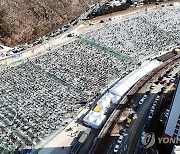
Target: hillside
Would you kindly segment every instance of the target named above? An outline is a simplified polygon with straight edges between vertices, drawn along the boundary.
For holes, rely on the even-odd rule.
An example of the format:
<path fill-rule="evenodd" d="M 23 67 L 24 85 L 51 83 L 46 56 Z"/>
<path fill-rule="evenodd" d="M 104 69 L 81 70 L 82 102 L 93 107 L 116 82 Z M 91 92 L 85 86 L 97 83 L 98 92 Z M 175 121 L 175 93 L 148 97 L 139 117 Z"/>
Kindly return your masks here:
<path fill-rule="evenodd" d="M 45 34 L 61 26 L 69 21 L 70 21 L 79 15 L 84 11 L 88 9 L 88 5 L 86 4 L 92 5 L 92 4 L 97 2 L 99 0 L 6 0 L 4 3 L 4 0 L 0 0 L 0 42 L 7 45 L 13 45 L 25 42 L 32 39 Z"/>

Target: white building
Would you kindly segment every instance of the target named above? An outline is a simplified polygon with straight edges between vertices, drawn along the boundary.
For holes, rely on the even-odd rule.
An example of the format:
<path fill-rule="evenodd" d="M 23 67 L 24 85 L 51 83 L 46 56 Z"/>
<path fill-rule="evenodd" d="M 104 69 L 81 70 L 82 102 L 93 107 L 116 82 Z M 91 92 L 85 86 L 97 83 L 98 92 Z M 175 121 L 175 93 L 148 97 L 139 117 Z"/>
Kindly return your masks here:
<path fill-rule="evenodd" d="M 166 127 L 165 134 L 166 134 L 171 137 L 176 138 L 179 142 L 180 140 L 180 81 L 177 87 L 176 93 L 174 97 L 173 103 L 171 107 L 171 111 L 169 117 Z"/>
<path fill-rule="evenodd" d="M 106 112 L 109 107 L 112 103 L 114 104 L 118 104 L 119 102 L 130 89 L 135 83 L 136 83 L 143 77 L 151 71 L 162 64 L 163 63 L 156 60 L 154 60 L 137 69 L 132 72 L 124 78 L 118 82 L 106 93 L 98 101 L 96 107 L 87 114 L 83 119 L 84 124 L 85 124 L 95 129 L 98 129 L 102 127 L 106 120 Z"/>

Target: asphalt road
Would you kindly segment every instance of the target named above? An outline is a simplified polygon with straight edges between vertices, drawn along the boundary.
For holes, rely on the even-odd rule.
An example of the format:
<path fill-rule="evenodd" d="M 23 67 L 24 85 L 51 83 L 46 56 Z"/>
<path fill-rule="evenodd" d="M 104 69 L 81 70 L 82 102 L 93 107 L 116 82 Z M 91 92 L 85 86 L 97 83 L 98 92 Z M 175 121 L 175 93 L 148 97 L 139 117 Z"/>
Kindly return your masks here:
<path fill-rule="evenodd" d="M 138 153 L 138 146 L 141 141 L 140 140 L 141 134 L 145 125 L 145 123 L 148 117 L 149 113 L 149 111 L 156 97 L 158 92 L 162 90 L 160 89 L 165 85 L 159 84 L 152 90 L 152 92 L 145 101 L 140 107 L 138 111 L 135 113 L 135 117 L 131 123 L 129 128 L 127 128 L 127 132 L 123 139 L 122 144 L 119 150 L 118 149 L 118 153 L 125 154 L 134 153 Z M 111 143 L 108 150 L 107 149 L 107 154 L 112 154 L 114 149 L 114 147 L 118 139 L 118 136 L 113 138 L 111 142 Z M 164 77 L 163 80 L 167 80 L 167 82 L 174 76 L 176 72 L 180 71 L 180 67 L 176 68 L 175 68 L 173 72 L 170 73 L 172 74 L 171 78 Z M 139 100 L 138 101 L 134 103 L 137 104 L 138 104 Z M 142 95 L 143 97 L 143 94 Z"/>
<path fill-rule="evenodd" d="M 130 137 L 129 136 L 129 140 L 128 138 L 126 145 L 128 142 L 128 146 L 127 150 L 122 152 L 123 153 L 128 153 L 126 154 L 133 153 L 134 153 L 134 150 L 137 145 L 139 138 L 139 136 L 141 136 L 142 131 L 144 127 L 145 121 L 147 120 L 150 108 L 151 108 L 153 102 L 157 95 L 157 93 L 152 93 L 154 94 L 149 95 L 149 97 L 144 104 L 141 109 L 142 110 L 139 110 L 137 114 L 138 114 L 138 118 L 135 122 L 134 126 L 130 132 L 128 133 Z"/>
<path fill-rule="evenodd" d="M 133 144 L 132 146 L 131 144 L 132 150 L 135 145 L 136 147 L 136 144 L 139 138 L 139 135 L 141 135 L 141 132 L 143 128 L 145 121 L 146 120 L 148 116 L 149 110 L 154 100 L 157 95 L 158 94 L 152 93 L 154 94 L 149 95 L 145 102 L 141 105 L 138 111 L 136 112 L 134 117 L 135 117 L 132 121 L 129 128 L 127 128 L 127 132 L 123 139 L 122 145 L 121 146 L 118 152 L 119 153 L 127 153 L 129 154 L 128 150 L 129 144 L 132 140 L 132 136 L 134 136 L 133 139 L 134 146 Z M 114 147 L 118 138 L 118 137 L 119 136 L 115 137 L 107 152 L 107 154 L 112 154 L 114 149 Z M 134 134 L 134 129 L 137 129 L 138 127 L 138 133 L 135 133 L 135 137 L 133 134 Z M 138 104 L 139 101 L 138 100 L 136 104 Z M 141 120 L 139 123 L 140 118 Z M 142 95 L 143 97 L 143 94 Z"/>
<path fill-rule="evenodd" d="M 128 140 L 124 140 L 123 143 L 122 147 L 119 151 L 118 153 L 128 153 L 126 154 L 133 153 L 138 153 L 138 145 L 141 141 L 139 140 L 141 139 L 140 137 L 143 130 L 144 126 L 149 114 L 149 111 L 155 98 L 156 98 L 158 91 L 160 91 L 163 86 L 163 85 L 160 84 L 156 86 L 156 87 L 152 92 L 151 96 L 149 96 L 149 97 L 143 105 L 141 109 L 137 112 L 138 118 L 135 123 L 134 125 L 133 122 L 128 131 L 128 136 L 130 136 Z M 164 77 L 163 80 L 167 80 L 168 83 L 170 79 L 179 71 L 180 71 L 180 67 L 177 68 L 175 68 L 174 71 L 171 72 L 172 75 L 171 78 Z M 124 149 L 122 148 L 127 147 L 128 144 L 128 148 Z M 141 122 L 138 122 L 139 121 Z M 133 127 L 135 128 L 132 128 Z"/>

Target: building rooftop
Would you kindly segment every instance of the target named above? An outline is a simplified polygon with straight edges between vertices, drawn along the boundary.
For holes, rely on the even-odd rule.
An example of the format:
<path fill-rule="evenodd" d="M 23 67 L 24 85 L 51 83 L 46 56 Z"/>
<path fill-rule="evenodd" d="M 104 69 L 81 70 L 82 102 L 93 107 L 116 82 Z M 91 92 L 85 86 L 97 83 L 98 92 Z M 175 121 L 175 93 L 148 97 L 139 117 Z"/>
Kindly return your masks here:
<path fill-rule="evenodd" d="M 177 88 L 174 98 L 173 103 L 171 109 L 171 110 L 168 121 L 166 127 L 165 133 L 170 136 L 176 138 L 177 138 L 178 141 L 180 141 L 180 83 L 179 81 Z"/>

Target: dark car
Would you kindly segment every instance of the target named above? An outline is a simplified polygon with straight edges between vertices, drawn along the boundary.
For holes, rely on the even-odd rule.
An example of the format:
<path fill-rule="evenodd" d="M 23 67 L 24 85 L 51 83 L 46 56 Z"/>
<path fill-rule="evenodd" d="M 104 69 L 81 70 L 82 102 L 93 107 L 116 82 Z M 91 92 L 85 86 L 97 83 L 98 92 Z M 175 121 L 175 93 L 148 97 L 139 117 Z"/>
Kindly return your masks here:
<path fill-rule="evenodd" d="M 134 108 L 134 112 L 135 110 L 137 112 L 139 109 L 139 105 L 138 105 Z"/>
<path fill-rule="evenodd" d="M 128 116 L 130 117 L 128 118 L 133 119 L 134 115 L 134 113 L 133 113 Z"/>
<path fill-rule="evenodd" d="M 164 77 L 159 77 L 158 79 L 160 82 L 163 78 Z"/>
<path fill-rule="evenodd" d="M 156 81 L 155 84 L 157 85 L 161 82 L 158 81 Z"/>
<path fill-rule="evenodd" d="M 146 91 L 147 96 L 148 95 L 152 94 L 151 93 L 150 89 L 149 91 Z"/>
<path fill-rule="evenodd" d="M 127 133 L 127 129 L 123 128 L 125 129 L 121 129 L 120 131 L 120 135 L 125 135 Z"/>

